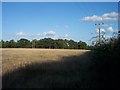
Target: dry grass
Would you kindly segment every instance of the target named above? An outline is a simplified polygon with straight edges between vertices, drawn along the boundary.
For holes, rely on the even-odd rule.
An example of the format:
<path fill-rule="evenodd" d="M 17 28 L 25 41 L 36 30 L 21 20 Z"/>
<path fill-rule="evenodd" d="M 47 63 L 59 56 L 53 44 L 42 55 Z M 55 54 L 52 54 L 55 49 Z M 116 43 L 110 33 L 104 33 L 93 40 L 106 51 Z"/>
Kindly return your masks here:
<path fill-rule="evenodd" d="M 3 74 L 12 70 L 16 69 L 20 67 L 24 67 L 29 64 L 31 64 L 37 62 L 45 62 L 52 61 L 61 60 L 62 57 L 72 56 L 76 56 L 84 53 L 90 51 L 88 50 L 74 50 L 60 49 L 62 50 L 58 49 L 2 49 L 2 61 L 3 59 L 2 64 Z"/>
<path fill-rule="evenodd" d="M 11 87 L 18 88 L 60 88 L 78 88 L 95 87 L 95 72 L 92 66 L 90 57 L 88 52 L 90 51 L 88 50 L 79 50 L 57 49 L 3 49 L 2 52 L 3 59 L 2 63 L 3 77 L 3 87 L 6 88 L 13 88 Z"/>

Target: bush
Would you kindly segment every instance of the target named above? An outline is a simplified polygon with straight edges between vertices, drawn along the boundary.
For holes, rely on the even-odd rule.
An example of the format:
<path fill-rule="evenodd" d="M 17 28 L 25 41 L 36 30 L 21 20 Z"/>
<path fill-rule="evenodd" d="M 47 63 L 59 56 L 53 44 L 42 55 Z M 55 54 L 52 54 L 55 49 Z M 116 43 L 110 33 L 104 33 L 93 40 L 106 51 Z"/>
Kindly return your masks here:
<path fill-rule="evenodd" d="M 98 47 L 94 50 L 95 66 L 97 74 L 95 75 L 97 75 L 98 87 L 119 87 L 120 79 L 119 77 L 120 73 L 119 75 L 120 62 L 119 57 L 120 59 L 120 39 L 114 40 L 111 39 L 108 44 L 104 44 Z"/>

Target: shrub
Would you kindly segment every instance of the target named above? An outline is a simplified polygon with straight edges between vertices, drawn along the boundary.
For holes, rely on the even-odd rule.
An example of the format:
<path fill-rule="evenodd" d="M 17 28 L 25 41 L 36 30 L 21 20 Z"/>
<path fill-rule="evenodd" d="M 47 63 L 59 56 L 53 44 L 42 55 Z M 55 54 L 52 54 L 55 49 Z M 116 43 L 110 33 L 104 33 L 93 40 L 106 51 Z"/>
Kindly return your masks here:
<path fill-rule="evenodd" d="M 95 66 L 97 74 L 95 75 L 97 75 L 98 83 L 98 87 L 119 87 L 120 80 L 119 76 L 120 74 L 117 72 L 119 72 L 120 64 L 120 59 L 119 61 L 120 55 L 120 39 L 116 39 L 114 40 L 112 39 L 108 42 L 110 43 L 104 44 L 98 47 L 94 50 Z"/>

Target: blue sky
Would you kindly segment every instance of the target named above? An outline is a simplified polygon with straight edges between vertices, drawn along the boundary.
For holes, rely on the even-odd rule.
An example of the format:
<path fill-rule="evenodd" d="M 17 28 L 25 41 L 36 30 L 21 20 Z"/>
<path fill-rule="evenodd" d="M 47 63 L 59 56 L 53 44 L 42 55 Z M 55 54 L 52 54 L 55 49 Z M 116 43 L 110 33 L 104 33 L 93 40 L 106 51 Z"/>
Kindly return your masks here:
<path fill-rule="evenodd" d="M 119 2 L 119 0 L 2 0 L 2 2 Z"/>
<path fill-rule="evenodd" d="M 30 40 L 35 39 L 39 39 L 43 38 L 48 37 L 55 39 L 60 39 L 58 38 L 67 39 L 72 39 L 76 41 L 77 41 L 81 40 L 86 42 L 89 44 L 92 42 L 88 40 L 92 39 L 90 38 L 98 34 L 96 30 L 99 27 L 95 26 L 95 23 L 100 23 L 104 22 L 106 24 L 105 25 L 101 27 L 101 30 L 106 32 L 106 37 L 111 35 L 114 31 L 118 30 L 117 20 L 118 12 L 118 7 L 117 2 L 112 3 L 108 2 L 98 2 L 57 2 L 44 2 L 19 2 L 13 3 L 15 2 L 3 2 L 2 5 L 2 24 L 3 36 L 3 40 L 10 40 L 12 39 L 17 40 L 21 38 L 25 38 Z"/>
<path fill-rule="evenodd" d="M 2 3 L 0 1 L 0 41 L 2 38 Z"/>

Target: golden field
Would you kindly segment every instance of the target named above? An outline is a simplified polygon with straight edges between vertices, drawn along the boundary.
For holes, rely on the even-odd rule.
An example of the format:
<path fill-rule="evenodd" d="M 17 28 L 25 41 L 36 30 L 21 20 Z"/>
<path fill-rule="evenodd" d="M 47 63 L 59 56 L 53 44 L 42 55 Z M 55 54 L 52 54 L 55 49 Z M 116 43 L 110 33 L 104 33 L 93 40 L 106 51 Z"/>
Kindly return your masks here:
<path fill-rule="evenodd" d="M 7 49 L 2 49 L 2 74 L 3 88 L 78 88 L 95 87 L 95 72 L 93 67 L 92 66 L 92 59 L 89 52 L 91 51 L 87 50 L 82 50 L 62 49 L 30 49 L 16 48 L 12 49 L 6 48 Z"/>
<path fill-rule="evenodd" d="M 8 72 L 12 70 L 16 69 L 20 67 L 24 67 L 28 64 L 31 64 L 37 62 L 46 62 L 51 61 L 62 60 L 63 57 L 75 56 L 83 54 L 86 52 L 90 51 L 88 50 L 75 50 L 59 49 L 24 49 L 20 48 L 22 49 L 2 49 L 2 65 L 3 75 L 6 72 Z"/>

